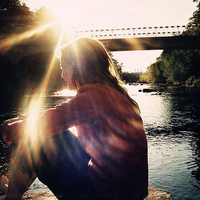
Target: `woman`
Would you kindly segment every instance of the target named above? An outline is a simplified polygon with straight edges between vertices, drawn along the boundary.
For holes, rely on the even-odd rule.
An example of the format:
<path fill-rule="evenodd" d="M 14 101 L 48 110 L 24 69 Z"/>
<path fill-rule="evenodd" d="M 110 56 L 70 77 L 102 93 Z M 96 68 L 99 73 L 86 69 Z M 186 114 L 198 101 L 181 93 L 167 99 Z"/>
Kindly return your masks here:
<path fill-rule="evenodd" d="M 106 49 L 101 43 L 95 40 L 87 38 L 82 38 L 64 47 L 61 51 L 61 64 L 62 76 L 70 90 L 77 90 L 77 94 L 73 99 L 54 108 L 48 110 L 37 119 L 37 135 L 39 135 L 37 152 L 33 150 L 28 163 L 15 170 L 26 172 L 26 178 L 19 193 L 23 193 L 26 188 L 37 175 L 42 182 L 46 184 L 59 199 L 114 199 L 118 200 L 143 199 L 147 196 L 148 178 L 147 149 L 147 143 L 142 121 L 137 103 L 129 97 L 125 89 L 121 86 L 121 82 L 116 72 L 115 66 Z M 4 128 L 3 135 L 4 141 L 10 144 L 20 140 L 20 133 L 27 127 L 28 120 L 16 120 L 12 123 L 4 123 Z M 9 191 L 6 196 L 10 196 Z"/>

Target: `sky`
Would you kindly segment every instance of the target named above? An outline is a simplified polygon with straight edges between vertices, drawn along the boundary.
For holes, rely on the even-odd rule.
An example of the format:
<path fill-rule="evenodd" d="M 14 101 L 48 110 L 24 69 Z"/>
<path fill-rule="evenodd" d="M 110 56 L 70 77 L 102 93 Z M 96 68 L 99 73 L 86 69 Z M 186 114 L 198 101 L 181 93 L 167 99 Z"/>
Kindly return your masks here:
<path fill-rule="evenodd" d="M 187 25 L 189 17 L 192 17 L 193 13 L 196 9 L 196 4 L 191 0 L 24 0 L 31 9 L 37 9 L 43 6 L 50 10 L 52 12 L 59 18 L 63 19 L 68 25 L 72 25 L 77 28 L 86 29 L 120 28 L 153 26 L 168 26 Z M 149 50 L 147 51 L 135 51 L 113 52 L 113 56 L 121 63 L 123 63 L 123 71 L 133 72 L 137 71 L 141 71 L 145 72 L 148 66 L 156 61 L 156 59 L 163 50 Z"/>

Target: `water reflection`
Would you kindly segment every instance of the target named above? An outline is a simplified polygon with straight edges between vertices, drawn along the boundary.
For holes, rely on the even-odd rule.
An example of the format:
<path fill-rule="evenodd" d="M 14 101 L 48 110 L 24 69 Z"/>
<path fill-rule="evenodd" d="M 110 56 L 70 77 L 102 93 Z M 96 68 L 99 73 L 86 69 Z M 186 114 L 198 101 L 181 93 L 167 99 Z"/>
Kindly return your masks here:
<path fill-rule="evenodd" d="M 193 144 L 194 142 L 191 143 L 192 148 L 193 146 L 193 150 L 194 164 L 190 167 L 194 169 L 193 170 L 192 173 L 191 171 L 192 177 L 196 178 L 196 180 L 198 184 L 193 184 L 196 188 L 200 189 L 200 137 L 197 137 L 196 140 L 196 144 Z"/>
<path fill-rule="evenodd" d="M 168 190 L 173 195 L 174 199 L 193 199 L 195 200 L 200 199 L 200 132 L 199 134 L 200 123 L 199 106 L 200 94 L 199 90 L 187 89 L 182 90 L 169 90 L 159 95 L 151 95 L 151 93 L 145 93 L 141 94 L 135 93 L 136 94 L 131 96 L 137 100 L 141 108 L 144 124 L 148 139 L 149 149 L 149 169 L 150 185 Z"/>

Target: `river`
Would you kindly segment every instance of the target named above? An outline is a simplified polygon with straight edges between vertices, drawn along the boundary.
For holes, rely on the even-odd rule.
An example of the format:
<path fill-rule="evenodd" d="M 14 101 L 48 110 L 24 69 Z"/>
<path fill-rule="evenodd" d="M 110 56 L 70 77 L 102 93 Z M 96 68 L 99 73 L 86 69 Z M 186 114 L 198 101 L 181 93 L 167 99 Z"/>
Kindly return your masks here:
<path fill-rule="evenodd" d="M 159 92 L 141 92 L 145 89 L 151 87 L 147 85 L 128 85 L 126 86 L 131 97 L 137 101 L 140 107 L 148 142 L 149 174 L 149 186 L 161 188 L 170 192 L 175 200 L 200 200 L 200 89 L 189 88 L 167 89 L 160 89 Z M 6 109 L 3 107 L 0 108 L 0 122 L 5 119 L 23 112 L 23 108 L 19 109 L 14 106 Z M 66 99 L 62 97 L 48 96 L 47 98 L 47 103 L 44 109 L 63 102 Z M 6 153 L 5 145 L 0 141 L 1 150 L 0 159 L 1 164 L 0 169 L 1 172 L 5 171 L 8 165 L 3 164 L 5 161 Z M 45 187 L 37 181 L 31 188 Z"/>

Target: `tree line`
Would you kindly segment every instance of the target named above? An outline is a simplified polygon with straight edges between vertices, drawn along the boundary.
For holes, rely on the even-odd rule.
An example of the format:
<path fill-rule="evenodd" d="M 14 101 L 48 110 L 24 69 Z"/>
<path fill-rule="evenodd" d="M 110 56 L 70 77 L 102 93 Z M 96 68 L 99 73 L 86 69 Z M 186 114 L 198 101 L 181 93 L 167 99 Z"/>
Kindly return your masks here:
<path fill-rule="evenodd" d="M 143 82 L 163 83 L 182 84 L 193 87 L 195 86 L 200 87 L 200 69 L 199 71 L 200 63 L 200 49 L 174 49 L 172 50 L 164 50 L 154 63 L 149 66 L 146 73 L 140 76 L 140 81 Z M 193 0 L 197 5 L 197 10 L 192 14 L 194 15 L 190 18 L 185 31 L 181 34 L 188 36 L 199 36 L 200 32 L 200 0 Z"/>
<path fill-rule="evenodd" d="M 0 3 L 0 67 L 1 71 L 0 76 L 0 88 L 1 96 L 1 100 L 8 95 L 15 96 L 22 93 L 26 92 L 31 94 L 35 88 L 39 86 L 43 80 L 45 75 L 52 60 L 53 54 L 53 48 L 46 52 L 42 51 L 42 45 L 41 48 L 41 52 L 23 56 L 21 59 L 17 58 L 16 49 L 20 52 L 20 48 L 16 47 L 21 43 L 19 35 L 23 33 L 31 33 L 31 31 L 49 23 L 52 22 L 53 18 L 50 12 L 46 9 L 42 7 L 36 11 L 31 11 L 29 7 L 24 3 L 19 0 L 1 0 Z M 32 49 L 32 44 L 36 43 L 40 44 L 41 42 L 43 45 L 45 38 L 50 37 L 50 42 L 57 40 L 59 32 L 59 28 L 52 27 L 45 31 L 36 33 L 29 38 L 25 38 L 25 42 L 29 41 L 30 46 L 27 45 L 27 49 Z M 62 88 L 64 85 L 63 81 L 59 78 L 61 73 L 58 60 L 55 60 L 54 65 L 55 65 L 54 70 L 50 78 L 49 88 L 49 92 L 58 88 Z M 10 38 L 7 43 L 11 46 L 5 46 L 4 42 L 8 38 Z M 14 61 L 16 57 L 17 62 Z"/>
<path fill-rule="evenodd" d="M 1 0 L 0 3 L 0 36 L 7 34 L 7 35 L 12 34 L 21 33 L 25 31 L 30 30 L 36 27 L 46 23 L 50 22 L 53 18 L 51 14 L 48 10 L 43 7 L 35 11 L 31 11 L 29 7 L 24 3 L 19 0 Z"/>

